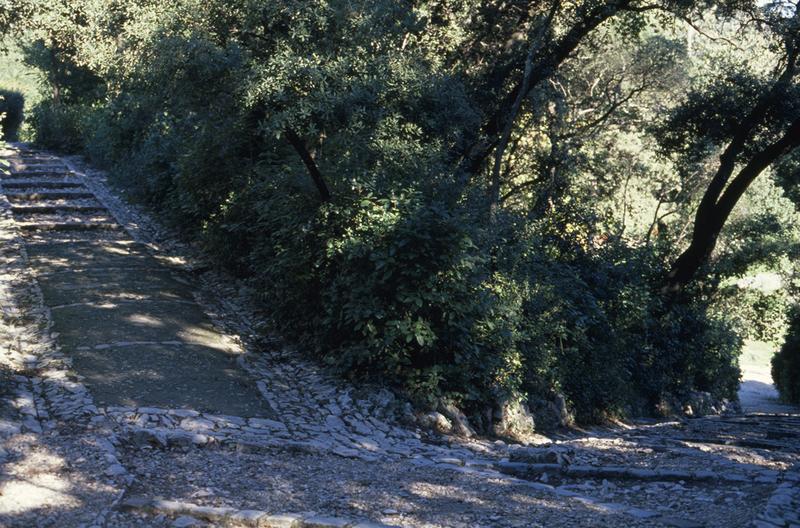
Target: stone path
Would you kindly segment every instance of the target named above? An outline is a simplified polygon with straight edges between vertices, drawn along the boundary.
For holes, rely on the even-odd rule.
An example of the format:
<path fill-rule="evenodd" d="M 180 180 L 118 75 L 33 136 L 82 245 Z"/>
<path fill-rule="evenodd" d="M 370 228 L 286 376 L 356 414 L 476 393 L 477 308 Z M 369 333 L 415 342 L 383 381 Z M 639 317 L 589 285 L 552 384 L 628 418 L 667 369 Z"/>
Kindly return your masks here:
<path fill-rule="evenodd" d="M 741 407 L 744 412 L 779 413 L 791 413 L 797 411 L 790 406 L 784 405 L 778 401 L 778 394 L 771 377 L 771 365 L 767 362 L 754 363 L 746 360 L 742 366 L 742 380 L 739 393 Z"/>
<path fill-rule="evenodd" d="M 800 415 L 793 409 L 668 422 L 644 422 L 623 428 L 568 432 L 526 446 L 468 436 L 444 436 L 423 427 L 408 407 L 386 391 L 345 385 L 276 340 L 265 337 L 264 324 L 241 286 L 212 272 L 148 218 L 110 192 L 101 173 L 82 168 L 77 162 L 18 147 L 1 154 L 11 162 L 11 173 L 0 177 L 0 484 L 0 526 L 380 526 L 799 526 Z"/>

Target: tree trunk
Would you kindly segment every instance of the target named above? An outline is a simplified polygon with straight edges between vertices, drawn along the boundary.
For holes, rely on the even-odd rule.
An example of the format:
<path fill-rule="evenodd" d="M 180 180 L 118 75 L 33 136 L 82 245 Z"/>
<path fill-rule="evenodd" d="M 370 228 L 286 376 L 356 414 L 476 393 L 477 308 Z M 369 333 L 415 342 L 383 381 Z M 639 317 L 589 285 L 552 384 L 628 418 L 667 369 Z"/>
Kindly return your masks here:
<path fill-rule="evenodd" d="M 501 141 L 504 125 L 508 125 L 508 118 L 516 101 L 523 99 L 544 81 L 548 79 L 590 33 L 604 22 L 630 7 L 631 0 L 615 0 L 582 11 L 581 18 L 572 28 L 552 45 L 538 50 L 527 78 L 520 79 L 513 88 L 503 99 L 481 129 L 481 138 L 466 150 L 457 170 L 467 179 L 479 173 L 484 166 L 487 159 Z M 521 68 L 525 69 L 526 63 Z"/>
<path fill-rule="evenodd" d="M 331 194 L 322 174 L 319 169 L 313 157 L 307 148 L 304 142 L 292 128 L 287 127 L 285 131 L 288 140 L 303 162 L 323 202 L 327 202 L 331 200 Z"/>
<path fill-rule="evenodd" d="M 724 160 L 706 192 L 696 215 L 692 239 L 688 248 L 678 257 L 668 274 L 665 293 L 679 293 L 694 277 L 699 269 L 707 262 L 716 245 L 720 233 L 733 209 L 752 182 L 769 166 L 783 156 L 800 146 L 800 118 L 796 118 L 789 126 L 782 138 L 753 155 L 746 165 L 742 168 L 723 192 L 715 183 L 719 183 L 721 171 L 728 171 L 727 165 Z"/>

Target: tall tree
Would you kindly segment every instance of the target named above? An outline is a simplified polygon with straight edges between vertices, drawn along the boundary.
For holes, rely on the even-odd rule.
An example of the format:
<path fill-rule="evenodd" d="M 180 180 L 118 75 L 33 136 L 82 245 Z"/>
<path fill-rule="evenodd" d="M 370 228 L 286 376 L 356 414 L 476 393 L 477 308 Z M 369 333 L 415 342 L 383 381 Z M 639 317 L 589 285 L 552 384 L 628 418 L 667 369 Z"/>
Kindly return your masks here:
<path fill-rule="evenodd" d="M 677 292 L 692 280 L 711 255 L 722 230 L 734 207 L 752 182 L 769 167 L 800 146 L 800 93 L 797 86 L 800 55 L 800 12 L 797 5 L 783 4 L 765 9 L 766 18 L 755 18 L 756 22 L 766 25 L 773 31 L 782 51 L 774 80 L 765 82 L 750 78 L 746 75 L 728 76 L 728 83 L 750 84 L 751 88 L 738 91 L 713 89 L 703 94 L 694 94 L 669 124 L 684 132 L 688 131 L 701 132 L 701 137 L 694 138 L 697 146 L 702 140 L 718 144 L 727 143 L 719 158 L 718 166 L 705 191 L 695 214 L 691 242 L 673 264 L 668 274 L 665 291 Z M 748 98 L 751 102 L 748 109 L 743 112 L 739 106 L 747 104 Z M 731 92 L 742 97 L 731 97 Z"/>

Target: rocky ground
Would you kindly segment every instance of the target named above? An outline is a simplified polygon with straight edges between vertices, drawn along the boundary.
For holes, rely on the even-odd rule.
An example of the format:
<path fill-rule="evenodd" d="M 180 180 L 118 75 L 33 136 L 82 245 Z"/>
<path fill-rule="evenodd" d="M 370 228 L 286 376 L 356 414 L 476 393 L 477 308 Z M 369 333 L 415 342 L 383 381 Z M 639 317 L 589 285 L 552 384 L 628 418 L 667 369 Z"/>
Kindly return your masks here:
<path fill-rule="evenodd" d="M 718 527 L 800 525 L 800 415 L 796 409 L 777 406 L 765 389 L 745 392 L 745 413 L 568 432 L 522 445 L 469 437 L 456 415 L 432 417 L 462 435 L 443 435 L 418 425 L 408 407 L 385 391 L 345 385 L 276 340 L 265 338 L 264 324 L 241 285 L 209 271 L 194 254 L 108 188 L 102 175 L 70 159 L 58 158 L 20 146 L 1 153 L 12 169 L 0 183 L 0 526 L 256 526 L 279 527 L 393 526 L 425 527 L 632 526 Z"/>

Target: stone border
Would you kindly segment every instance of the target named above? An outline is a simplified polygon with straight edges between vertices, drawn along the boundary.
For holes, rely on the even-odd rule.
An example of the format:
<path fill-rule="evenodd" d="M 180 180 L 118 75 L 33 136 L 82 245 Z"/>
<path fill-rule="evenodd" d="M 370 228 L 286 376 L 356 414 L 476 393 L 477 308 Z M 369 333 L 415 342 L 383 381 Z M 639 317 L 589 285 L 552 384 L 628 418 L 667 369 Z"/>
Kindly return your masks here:
<path fill-rule="evenodd" d="M 764 511 L 751 525 L 756 528 L 771 528 L 788 526 L 791 528 L 800 527 L 800 463 L 785 473 L 783 482 L 778 486 L 771 496 Z"/>
<path fill-rule="evenodd" d="M 751 475 L 738 473 L 725 473 L 707 470 L 689 471 L 673 469 L 654 469 L 620 466 L 594 466 L 571 464 L 564 465 L 560 464 L 512 462 L 500 462 L 493 465 L 496 469 L 508 474 L 524 476 L 529 475 L 558 474 L 572 478 L 615 479 L 625 479 L 651 481 L 719 482 L 772 484 L 778 481 L 779 472 L 774 470 L 760 470 Z"/>
<path fill-rule="evenodd" d="M 69 369 L 71 362 L 60 351 L 51 332 L 52 322 L 49 309 L 44 305 L 41 289 L 30 271 L 24 239 L 20 234 L 10 209 L 11 205 L 5 196 L 2 181 L 0 181 L 0 240 L 3 244 L 3 259 L 0 269 L 14 277 L 9 277 L 7 293 L 14 303 L 15 315 L 23 325 L 24 344 L 21 336 L 17 336 L 19 349 L 14 357 L 6 355 L 15 371 L 23 373 L 15 377 L 20 384 L 28 384 L 32 390 L 20 390 L 18 399 L 22 404 L 20 410 L 26 417 L 23 423 L 24 428 L 38 434 L 55 429 L 57 425 L 52 416 L 98 432 L 89 438 L 97 449 L 102 450 L 107 466 L 103 475 L 112 479 L 123 488 L 116 499 L 96 516 L 92 525 L 103 525 L 109 512 L 122 498 L 134 478 L 119 461 L 120 455 L 114 444 L 118 442 L 105 416 L 100 413 L 87 389 Z"/>
<path fill-rule="evenodd" d="M 186 516 L 211 522 L 218 526 L 222 526 L 234 528 L 246 527 L 261 528 L 396 528 L 391 525 L 366 521 L 360 521 L 347 518 L 319 515 L 315 513 L 295 513 L 273 514 L 258 510 L 238 510 L 234 508 L 200 506 L 192 503 L 157 499 L 151 499 L 144 497 L 130 497 L 119 504 L 118 509 L 125 510 L 137 510 L 174 517 Z"/>

